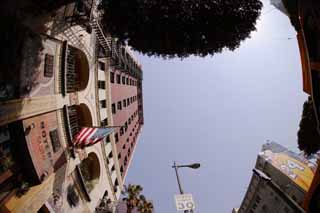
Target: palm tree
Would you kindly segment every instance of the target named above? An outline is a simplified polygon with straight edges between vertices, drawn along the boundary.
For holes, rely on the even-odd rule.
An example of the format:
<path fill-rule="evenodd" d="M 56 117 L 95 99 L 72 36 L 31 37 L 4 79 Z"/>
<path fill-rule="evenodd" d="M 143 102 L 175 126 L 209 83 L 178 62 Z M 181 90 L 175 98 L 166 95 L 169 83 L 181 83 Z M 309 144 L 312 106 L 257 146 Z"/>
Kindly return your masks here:
<path fill-rule="evenodd" d="M 152 213 L 153 211 L 153 203 L 149 201 L 146 200 L 145 196 L 141 195 L 140 196 L 140 202 L 138 207 L 138 211 L 141 213 Z"/>
<path fill-rule="evenodd" d="M 140 185 L 135 185 L 129 184 L 128 186 L 124 186 L 124 190 L 121 194 L 125 196 L 122 200 L 126 202 L 127 209 L 127 213 L 131 213 L 133 209 L 137 208 L 136 209 L 140 212 L 143 213 L 152 213 L 153 208 L 153 204 L 149 201 L 146 200 L 145 196 L 141 194 L 141 193 L 143 189 Z"/>

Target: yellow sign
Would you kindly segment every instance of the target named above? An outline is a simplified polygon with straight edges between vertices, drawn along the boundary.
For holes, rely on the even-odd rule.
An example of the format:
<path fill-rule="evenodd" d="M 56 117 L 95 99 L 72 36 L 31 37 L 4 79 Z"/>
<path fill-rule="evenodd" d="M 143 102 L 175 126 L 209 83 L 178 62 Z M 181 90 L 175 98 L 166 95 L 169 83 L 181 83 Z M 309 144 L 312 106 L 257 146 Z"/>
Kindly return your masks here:
<path fill-rule="evenodd" d="M 265 150 L 262 154 L 263 157 L 268 161 L 275 167 L 285 174 L 290 178 L 298 185 L 307 192 L 309 188 L 313 179 L 314 173 L 312 169 L 308 166 L 306 162 L 301 162 L 303 161 L 298 160 L 292 156 L 288 155 L 289 154 L 284 152 L 278 153 L 274 153 L 269 150 Z"/>

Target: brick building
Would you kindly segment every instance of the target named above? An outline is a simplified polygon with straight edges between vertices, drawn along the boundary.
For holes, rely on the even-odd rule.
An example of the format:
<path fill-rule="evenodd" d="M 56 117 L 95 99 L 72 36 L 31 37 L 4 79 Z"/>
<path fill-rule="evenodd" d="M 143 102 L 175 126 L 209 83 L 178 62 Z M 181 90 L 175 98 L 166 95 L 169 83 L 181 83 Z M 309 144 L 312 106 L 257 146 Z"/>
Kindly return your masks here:
<path fill-rule="evenodd" d="M 94 212 L 97 206 L 104 200 L 111 202 L 118 200 L 143 124 L 142 73 L 141 66 L 127 47 L 119 44 L 116 39 L 105 34 L 100 26 L 96 2 L 83 0 L 80 9 L 79 2 L 69 4 L 57 10 L 47 23 L 45 30 L 32 26 L 32 36 L 26 36 L 21 53 L 22 57 L 19 73 L 15 74 L 0 90 L 0 212 Z M 81 150 L 72 149 L 72 139 L 83 126 L 120 126 L 102 142 Z"/>

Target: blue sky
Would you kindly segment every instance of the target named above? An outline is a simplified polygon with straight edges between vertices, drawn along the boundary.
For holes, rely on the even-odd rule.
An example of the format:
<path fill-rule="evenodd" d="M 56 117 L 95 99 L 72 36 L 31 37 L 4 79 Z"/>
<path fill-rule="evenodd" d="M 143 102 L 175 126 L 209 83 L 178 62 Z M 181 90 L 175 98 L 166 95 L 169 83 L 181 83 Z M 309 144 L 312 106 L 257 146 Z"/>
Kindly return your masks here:
<path fill-rule="evenodd" d="M 179 193 L 174 172 L 171 166 L 175 160 L 179 163 L 201 162 L 201 168 L 197 170 L 181 169 L 180 174 L 184 191 L 193 194 L 196 205 L 196 213 L 224 213 L 231 212 L 232 208 L 240 205 L 251 177 L 256 158 L 262 144 L 269 140 L 275 141 L 292 149 L 297 147 L 296 136 L 303 103 L 307 97 L 302 91 L 301 69 L 299 52 L 294 30 L 291 26 L 288 18 L 265 1 L 263 11 L 257 26 L 258 30 L 234 52 L 225 51 L 221 54 L 205 58 L 191 57 L 182 61 L 178 59 L 170 60 L 165 60 L 138 55 L 144 69 L 144 107 L 145 125 L 136 150 L 127 178 L 126 183 L 141 184 L 144 188 L 144 194 L 154 201 L 156 213 L 175 213 L 174 194 Z"/>

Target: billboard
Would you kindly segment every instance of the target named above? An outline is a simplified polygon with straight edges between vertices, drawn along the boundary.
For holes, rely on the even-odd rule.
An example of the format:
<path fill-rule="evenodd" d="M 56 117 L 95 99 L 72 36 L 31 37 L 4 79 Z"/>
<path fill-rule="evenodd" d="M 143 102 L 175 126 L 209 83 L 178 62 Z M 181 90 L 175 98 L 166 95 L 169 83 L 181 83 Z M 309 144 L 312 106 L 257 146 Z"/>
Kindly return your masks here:
<path fill-rule="evenodd" d="M 314 176 L 314 165 L 309 163 L 307 159 L 305 159 L 301 156 L 288 150 L 281 150 L 276 150 L 280 152 L 275 152 L 275 150 L 268 149 L 262 151 L 259 155 L 262 157 L 273 166 L 289 177 L 291 179 L 299 186 L 304 190 L 308 191 Z"/>

